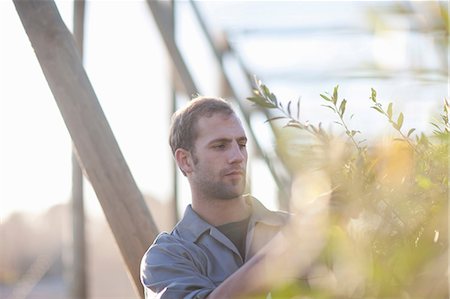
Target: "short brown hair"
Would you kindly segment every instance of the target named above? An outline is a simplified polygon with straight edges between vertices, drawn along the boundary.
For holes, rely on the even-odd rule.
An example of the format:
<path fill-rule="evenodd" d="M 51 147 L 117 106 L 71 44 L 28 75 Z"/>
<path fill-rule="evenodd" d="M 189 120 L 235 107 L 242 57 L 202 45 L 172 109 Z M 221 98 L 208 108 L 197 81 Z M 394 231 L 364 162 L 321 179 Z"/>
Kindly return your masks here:
<path fill-rule="evenodd" d="M 209 117 L 216 113 L 222 113 L 226 115 L 235 114 L 230 104 L 225 100 L 221 98 L 199 96 L 191 100 L 187 106 L 179 110 L 173 114 L 170 129 L 169 141 L 173 155 L 178 148 L 182 148 L 186 150 L 191 151 L 193 147 L 196 137 L 197 139 L 196 125 L 199 118 L 204 116 Z"/>

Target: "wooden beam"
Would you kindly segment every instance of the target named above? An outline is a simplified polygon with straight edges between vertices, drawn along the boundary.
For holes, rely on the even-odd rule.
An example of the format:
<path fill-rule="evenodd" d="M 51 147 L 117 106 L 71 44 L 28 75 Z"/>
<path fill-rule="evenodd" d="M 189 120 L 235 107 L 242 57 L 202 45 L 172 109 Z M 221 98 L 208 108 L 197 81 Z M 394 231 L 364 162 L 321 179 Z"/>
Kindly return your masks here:
<path fill-rule="evenodd" d="M 88 294 L 87 290 L 88 286 L 87 281 L 87 258 L 86 241 L 85 218 L 84 208 L 83 187 L 83 174 L 75 152 L 72 152 L 72 193 L 71 204 L 72 226 L 72 236 L 71 257 L 69 266 L 70 272 L 70 277 L 69 290 L 71 299 L 77 299 L 88 298 Z"/>
<path fill-rule="evenodd" d="M 148 7 L 149 7 L 154 19 L 163 39 L 165 45 L 177 72 L 177 73 L 183 84 L 184 89 L 188 96 L 191 96 L 199 93 L 198 89 L 178 48 L 173 34 L 174 30 L 173 28 L 174 24 L 171 20 L 172 11 L 169 3 L 157 0 L 147 0 Z"/>
<path fill-rule="evenodd" d="M 178 173 L 179 173 L 177 164 L 173 158 L 172 163 L 173 195 L 173 222 L 175 225 L 179 221 L 178 208 L 179 198 L 179 194 Z M 172 63 L 171 72 L 171 106 L 169 118 L 176 112 L 177 108 L 177 84 L 176 69 Z M 172 0 L 170 2 L 171 13 L 170 17 L 171 23 L 172 37 L 175 38 L 175 30 L 176 26 L 175 21 L 177 20 L 175 19 L 176 1 Z M 175 43 L 175 40 L 172 41 Z"/>
<path fill-rule="evenodd" d="M 82 170 L 80 166 L 74 149 L 72 149 L 72 196 L 71 200 L 72 206 L 72 250 L 70 267 L 71 271 L 69 287 L 70 291 L 70 298 L 75 299 L 88 299 L 87 262 L 87 255 L 84 200 L 83 191 L 83 177 Z M 83 60 L 84 38 L 85 8 L 85 0 L 75 0 L 73 8 L 73 34 L 81 60 Z"/>
<path fill-rule="evenodd" d="M 139 296 L 143 298 L 143 291 L 140 281 L 139 267 L 142 256 L 157 234 L 158 230 L 126 163 L 99 103 L 92 86 L 84 69 L 73 38 L 63 22 L 60 16 L 54 1 L 30 0 L 14 0 L 14 4 L 33 47 L 42 69 L 71 136 L 81 165 L 96 193 Z"/>

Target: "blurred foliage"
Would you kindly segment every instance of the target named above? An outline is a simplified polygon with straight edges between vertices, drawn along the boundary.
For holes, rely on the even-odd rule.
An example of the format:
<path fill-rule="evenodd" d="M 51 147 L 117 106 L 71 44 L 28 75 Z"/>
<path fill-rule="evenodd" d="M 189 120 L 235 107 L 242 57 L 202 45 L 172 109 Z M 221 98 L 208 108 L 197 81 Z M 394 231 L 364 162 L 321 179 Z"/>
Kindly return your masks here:
<path fill-rule="evenodd" d="M 294 177 L 298 174 L 318 170 L 325 172 L 331 181 L 330 218 L 327 241 L 319 257 L 298 281 L 281 286 L 272 292 L 272 298 L 448 298 L 447 274 L 448 256 L 448 141 L 450 129 L 448 116 L 449 104 L 445 99 L 440 118 L 430 123 L 434 130 L 431 134 L 419 133 L 413 128 L 404 128 L 405 115 L 395 109 L 393 103 L 384 104 L 378 99 L 376 90 L 372 89 L 367 104 L 391 125 L 394 137 L 378 136 L 370 140 L 362 139 L 361 131 L 350 126 L 352 117 L 347 110 L 347 100 L 339 97 L 339 86 L 334 87 L 331 93 L 320 94 L 324 107 L 331 110 L 336 116 L 335 124 L 342 129 L 341 134 L 333 133 L 331 129 L 325 131 L 321 123 L 316 125 L 301 121 L 300 101 L 283 104 L 261 81 L 257 80 L 254 95 L 247 100 L 280 114 L 267 120 L 282 125 L 277 132 L 277 150 Z"/>

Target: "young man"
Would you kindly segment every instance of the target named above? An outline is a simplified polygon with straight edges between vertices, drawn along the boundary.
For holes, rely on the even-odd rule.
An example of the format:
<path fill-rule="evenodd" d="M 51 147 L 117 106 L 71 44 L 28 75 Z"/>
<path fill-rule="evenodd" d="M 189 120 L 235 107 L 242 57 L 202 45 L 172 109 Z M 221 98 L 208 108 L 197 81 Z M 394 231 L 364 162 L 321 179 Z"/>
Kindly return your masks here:
<path fill-rule="evenodd" d="M 247 263 L 247 267 L 242 267 L 257 251 L 277 234 L 287 221 L 287 213 L 269 211 L 256 199 L 244 193 L 246 181 L 247 151 L 247 138 L 240 120 L 226 101 L 218 98 L 198 97 L 190 102 L 188 106 L 175 113 L 172 120 L 170 135 L 170 144 L 176 163 L 189 182 L 192 196 L 192 204 L 188 206 L 182 219 L 170 233 L 161 233 L 143 257 L 141 267 L 141 277 L 147 297 L 168 298 L 234 298 L 246 294 L 249 285 L 245 281 L 255 270 L 251 262 Z"/>

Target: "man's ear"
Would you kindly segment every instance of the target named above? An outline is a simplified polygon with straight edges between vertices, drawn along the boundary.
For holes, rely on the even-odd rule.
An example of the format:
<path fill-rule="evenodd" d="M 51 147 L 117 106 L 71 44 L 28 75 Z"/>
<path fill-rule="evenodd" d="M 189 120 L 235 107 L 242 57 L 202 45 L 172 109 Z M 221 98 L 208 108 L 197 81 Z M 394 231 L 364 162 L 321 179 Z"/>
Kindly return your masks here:
<path fill-rule="evenodd" d="M 180 148 L 178 148 L 175 152 L 174 156 L 177 164 L 180 169 L 185 176 L 189 173 L 192 172 L 193 166 L 193 160 L 190 152 L 184 149 Z"/>

